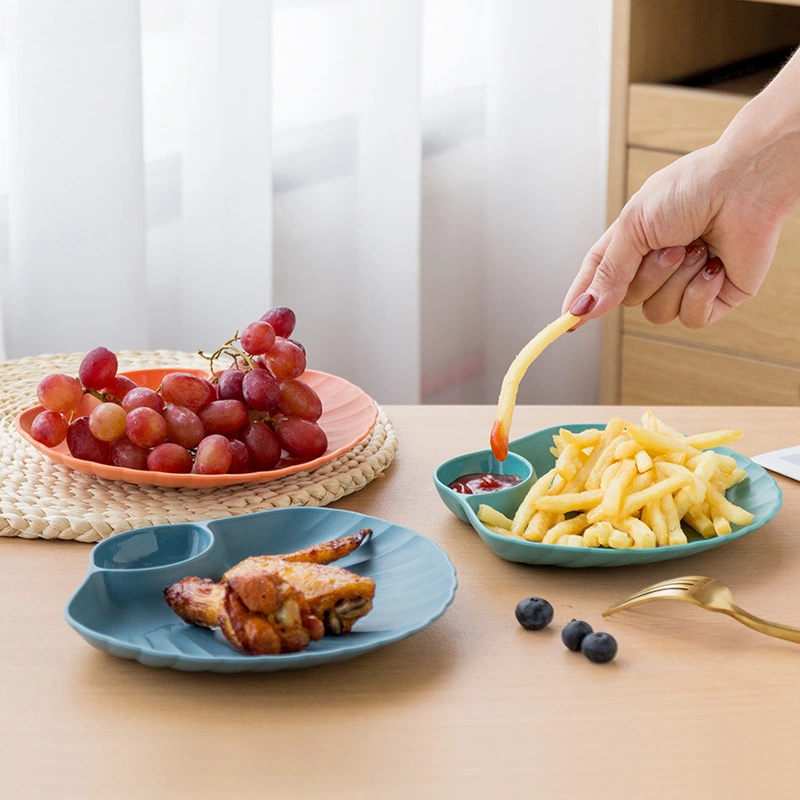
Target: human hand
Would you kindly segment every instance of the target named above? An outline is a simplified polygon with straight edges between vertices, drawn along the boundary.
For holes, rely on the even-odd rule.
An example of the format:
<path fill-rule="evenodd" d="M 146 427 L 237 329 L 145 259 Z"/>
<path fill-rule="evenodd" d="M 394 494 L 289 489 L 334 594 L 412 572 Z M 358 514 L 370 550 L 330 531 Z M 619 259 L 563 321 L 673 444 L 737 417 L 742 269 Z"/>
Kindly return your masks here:
<path fill-rule="evenodd" d="M 600 316 L 618 305 L 641 306 L 644 316 L 655 324 L 665 324 L 677 318 L 687 327 L 700 328 L 711 324 L 758 292 L 772 261 L 782 225 L 789 209 L 768 200 L 769 177 L 741 152 L 722 141 L 690 154 L 651 176 L 626 205 L 620 215 L 588 253 L 564 301 L 563 308 L 586 320 Z"/>

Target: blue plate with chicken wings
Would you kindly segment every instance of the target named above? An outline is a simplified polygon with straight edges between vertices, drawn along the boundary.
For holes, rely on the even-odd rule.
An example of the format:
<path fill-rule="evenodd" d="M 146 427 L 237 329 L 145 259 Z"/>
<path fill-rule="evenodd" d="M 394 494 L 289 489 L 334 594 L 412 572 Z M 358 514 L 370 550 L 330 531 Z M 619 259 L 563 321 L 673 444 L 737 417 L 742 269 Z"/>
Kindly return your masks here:
<path fill-rule="evenodd" d="M 274 510 L 219 520 L 146 527 L 110 537 L 92 549 L 88 573 L 64 610 L 66 620 L 86 641 L 100 650 L 150 666 L 188 671 L 263 672 L 314 666 L 349 659 L 413 635 L 440 618 L 453 600 L 457 584 L 455 569 L 446 554 L 435 543 L 413 531 L 378 518 L 331 508 L 302 507 Z"/>

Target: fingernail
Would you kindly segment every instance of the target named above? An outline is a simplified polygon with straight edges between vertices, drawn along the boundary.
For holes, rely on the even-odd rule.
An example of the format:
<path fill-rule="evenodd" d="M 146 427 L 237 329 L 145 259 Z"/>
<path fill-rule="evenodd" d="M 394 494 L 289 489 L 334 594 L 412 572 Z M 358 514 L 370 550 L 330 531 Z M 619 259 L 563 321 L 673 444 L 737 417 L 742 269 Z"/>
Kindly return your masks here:
<path fill-rule="evenodd" d="M 686 252 L 685 248 L 677 246 L 672 246 L 660 250 L 658 256 L 658 260 L 660 264 L 667 267 L 671 267 L 675 265 L 684 258 Z"/>
<path fill-rule="evenodd" d="M 588 292 L 582 294 L 574 300 L 569 309 L 570 313 L 575 316 L 582 316 L 590 312 L 597 302 L 597 298 L 592 294 Z"/>
<path fill-rule="evenodd" d="M 684 260 L 684 264 L 690 266 L 697 264 L 705 256 L 706 250 L 705 245 L 701 243 L 694 243 L 686 247 Z"/>
<path fill-rule="evenodd" d="M 713 279 L 725 266 L 719 257 L 713 257 L 703 269 L 702 272 L 703 277 L 709 280 Z"/>

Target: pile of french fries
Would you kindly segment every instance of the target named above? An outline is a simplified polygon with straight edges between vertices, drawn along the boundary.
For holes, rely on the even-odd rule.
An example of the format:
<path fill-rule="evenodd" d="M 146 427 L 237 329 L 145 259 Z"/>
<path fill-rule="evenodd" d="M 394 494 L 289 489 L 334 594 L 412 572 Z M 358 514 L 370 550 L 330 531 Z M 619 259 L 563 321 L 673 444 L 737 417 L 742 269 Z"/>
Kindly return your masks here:
<path fill-rule="evenodd" d="M 753 522 L 753 514 L 725 499 L 726 490 L 744 479 L 747 473 L 738 467 L 734 458 L 708 449 L 730 443 L 743 436 L 740 430 L 725 430 L 685 436 L 673 429 L 648 410 L 638 425 L 614 416 L 604 429 L 591 428 L 576 434 L 564 428 L 554 438 L 555 466 L 535 481 L 511 519 L 486 504 L 479 506 L 477 517 L 494 532 L 527 541 L 576 547 L 649 548 L 686 544 L 682 521 L 705 538 L 730 534 L 733 525 L 745 526 Z"/>

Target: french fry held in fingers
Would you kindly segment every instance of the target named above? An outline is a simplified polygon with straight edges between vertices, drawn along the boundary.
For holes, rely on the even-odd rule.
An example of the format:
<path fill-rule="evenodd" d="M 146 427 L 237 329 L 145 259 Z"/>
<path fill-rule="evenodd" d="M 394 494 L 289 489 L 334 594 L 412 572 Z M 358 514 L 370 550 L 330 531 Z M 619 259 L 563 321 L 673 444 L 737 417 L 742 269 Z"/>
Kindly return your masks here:
<path fill-rule="evenodd" d="M 533 362 L 548 346 L 580 321 L 579 317 L 566 313 L 540 331 L 518 354 L 512 362 L 502 382 L 498 403 L 496 419 L 491 434 L 490 441 L 492 452 L 497 460 L 503 461 L 507 458 L 509 435 L 512 418 L 519 386 L 527 370 Z"/>
<path fill-rule="evenodd" d="M 725 498 L 725 491 L 746 477 L 746 472 L 737 467 L 735 458 L 706 449 L 740 439 L 741 430 L 722 430 L 684 436 L 647 411 L 638 425 L 613 417 L 604 429 L 592 428 L 576 433 L 563 428 L 554 437 L 554 467 L 534 482 L 511 520 L 488 506 L 480 506 L 477 516 L 495 532 L 534 542 L 566 546 L 623 549 L 644 549 L 687 544 L 686 530 L 692 528 L 704 538 L 728 535 L 734 527 L 752 524 L 754 515 Z"/>

